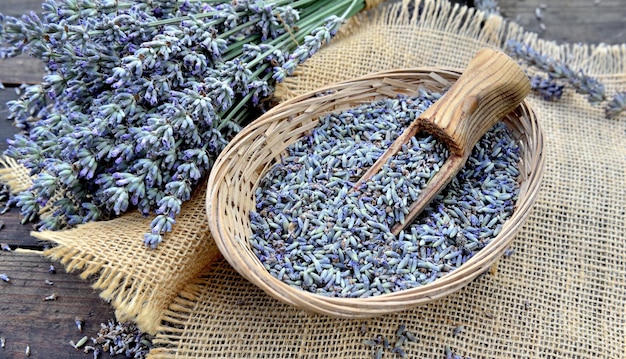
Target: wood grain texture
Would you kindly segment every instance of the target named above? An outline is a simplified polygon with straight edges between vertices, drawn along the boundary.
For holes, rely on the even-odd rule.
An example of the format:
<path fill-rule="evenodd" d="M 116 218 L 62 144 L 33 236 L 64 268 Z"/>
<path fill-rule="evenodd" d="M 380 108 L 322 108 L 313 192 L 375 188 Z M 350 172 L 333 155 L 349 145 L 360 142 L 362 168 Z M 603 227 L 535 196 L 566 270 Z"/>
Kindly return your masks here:
<path fill-rule="evenodd" d="M 581 42 L 597 44 L 597 43 L 618 44 L 626 43 L 626 0 L 501 0 L 499 2 L 501 11 L 504 16 L 522 25 L 526 30 L 538 33 L 540 38 L 551 40 L 561 43 L 577 43 Z M 536 9 L 540 8 L 541 18 L 537 18 Z M 545 30 L 542 29 L 541 23 L 545 24 Z"/>
<path fill-rule="evenodd" d="M 1 251 L 0 256 L 0 273 L 5 273 L 10 279 L 10 283 L 0 282 L 0 336 L 5 338 L 5 348 L 0 350 L 0 358 L 24 358 L 26 345 L 30 346 L 31 358 L 90 358 L 90 356 L 70 346 L 70 340 L 76 342 L 85 335 L 95 337 L 100 329 L 100 324 L 115 317 L 110 305 L 101 300 L 96 292 L 88 286 L 88 282 L 73 274 L 66 273 L 60 265 L 55 264 L 57 274 L 50 274 L 49 269 L 51 262 L 36 253 L 20 253 Z M 79 331 L 74 320 L 77 315 L 84 319 L 83 332 Z M 45 297 L 55 293 L 59 297 L 53 301 L 44 301 Z M 45 283 L 46 278 L 55 284 L 49 285 Z M 100 358 L 109 358 L 111 356 L 103 354 Z"/>
<path fill-rule="evenodd" d="M 0 273 L 6 273 L 12 280 L 11 284 L 0 281 L 0 336 L 6 338 L 6 347 L 0 350 L 0 358 L 25 358 L 24 350 L 27 343 L 31 348 L 31 358 L 49 358 L 58 359 L 91 358 L 91 356 L 75 350 L 68 344 L 70 340 L 78 341 L 82 336 L 75 326 L 74 317 L 78 314 L 85 318 L 84 334 L 95 335 L 101 323 L 114 318 L 112 307 L 101 300 L 88 281 L 80 279 L 77 275 L 65 273 L 60 264 L 54 263 L 58 271 L 55 276 L 46 272 L 51 262 L 35 253 L 31 254 L 8 252 L 0 252 Z M 536 19 L 535 9 L 540 6 L 542 0 L 500 0 L 500 7 L 504 16 L 521 24 L 527 30 L 537 32 L 541 38 L 563 42 L 575 43 L 580 42 L 617 44 L 626 42 L 626 0 L 620 0 L 592 0 L 544 0 L 547 6 L 542 12 L 542 19 Z M 0 60 L 0 81 L 6 84 L 39 83 L 44 73 L 43 65 L 39 60 L 23 55 L 16 58 Z M 30 236 L 31 225 L 20 225 L 18 211 L 14 209 L 0 218 L 6 224 L 0 232 L 0 242 L 10 244 L 12 248 L 43 248 L 43 243 Z M 12 88 L 0 92 L 0 151 L 6 150 L 6 140 L 18 131 L 10 122 L 5 120 L 8 113 L 5 102 L 17 98 Z M 42 0 L 0 0 L 0 14 L 15 16 L 41 9 Z M 57 301 L 45 302 L 41 299 L 55 291 L 59 296 Z M 52 280 L 56 283 L 52 287 L 45 284 L 45 279 Z M 469 4 L 473 1 L 456 0 L 455 2 Z M 545 32 L 539 27 L 542 22 L 545 26 Z M 105 359 L 110 357 L 104 354 L 99 357 Z"/>

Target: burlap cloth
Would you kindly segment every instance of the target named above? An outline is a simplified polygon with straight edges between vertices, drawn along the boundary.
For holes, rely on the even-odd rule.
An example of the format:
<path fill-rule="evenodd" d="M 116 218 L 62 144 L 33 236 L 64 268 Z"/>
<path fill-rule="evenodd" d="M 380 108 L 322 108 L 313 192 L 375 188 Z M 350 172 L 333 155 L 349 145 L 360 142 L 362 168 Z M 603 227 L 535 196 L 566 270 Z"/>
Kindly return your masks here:
<path fill-rule="evenodd" d="M 118 320 L 134 320 L 142 329 L 157 334 L 149 358 L 370 358 L 373 352 L 361 341 L 380 334 L 392 340 L 400 322 L 417 334 L 418 342 L 403 345 L 409 358 L 443 358 L 446 344 L 456 353 L 474 358 L 625 358 L 626 262 L 626 178 L 626 147 L 625 143 L 626 115 L 613 120 L 605 120 L 602 108 L 589 105 L 584 97 L 568 89 L 559 102 L 546 102 L 533 95 L 529 98 L 545 132 L 546 170 L 541 190 L 529 219 L 513 242 L 514 255 L 500 259 L 496 268 L 453 295 L 415 309 L 368 320 L 344 320 L 309 314 L 278 302 L 242 278 L 220 257 L 205 220 L 205 189 L 201 187 L 179 215 L 175 229 L 155 251 L 144 247 L 141 239 L 151 220 L 132 213 L 112 221 L 88 224 L 69 231 L 33 233 L 37 237 L 57 244 L 45 254 L 85 277 L 95 279 L 93 286 L 115 307 Z M 605 84 L 609 95 L 626 88 L 626 45 L 559 45 L 544 41 L 495 15 L 487 18 L 481 13 L 443 1 L 421 0 L 390 4 L 360 16 L 343 35 L 308 61 L 277 89 L 277 97 L 287 98 L 336 81 L 387 69 L 424 66 L 463 67 L 481 46 L 501 48 L 507 39 L 512 38 L 531 44 L 534 48 L 599 78 Z M 4 179 L 11 177 L 14 169 L 1 172 Z M 463 330 L 455 336 L 453 330 L 462 324 Z M 388 349 L 383 357 L 395 357 Z"/>

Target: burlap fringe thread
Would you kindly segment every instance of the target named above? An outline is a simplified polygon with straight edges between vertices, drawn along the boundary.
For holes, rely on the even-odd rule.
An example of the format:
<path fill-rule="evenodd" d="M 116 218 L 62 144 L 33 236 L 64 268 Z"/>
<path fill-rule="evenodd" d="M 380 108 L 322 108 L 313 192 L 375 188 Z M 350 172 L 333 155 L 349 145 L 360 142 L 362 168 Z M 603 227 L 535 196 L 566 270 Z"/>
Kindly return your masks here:
<path fill-rule="evenodd" d="M 0 182 L 8 186 L 11 193 L 18 193 L 28 189 L 32 185 L 32 181 L 28 173 L 28 170 L 13 159 L 1 155 L 0 162 Z"/>
<path fill-rule="evenodd" d="M 237 325 L 255 326 L 260 323 L 228 321 L 210 322 L 228 314 L 220 312 L 206 313 L 224 307 L 208 305 L 206 301 L 222 301 L 229 290 L 250 292 L 251 300 L 269 301 L 243 280 L 237 281 L 224 262 L 215 262 L 220 255 L 208 232 L 205 217 L 204 189 L 200 187 L 193 198 L 184 206 L 174 230 L 154 252 L 142 245 L 142 234 L 147 230 L 149 221 L 138 214 L 127 214 L 113 221 L 84 224 L 72 230 L 53 232 L 33 232 L 34 237 L 56 243 L 45 255 L 64 264 L 68 270 L 81 271 L 81 278 L 97 278 L 93 286 L 101 292 L 100 296 L 114 306 L 118 320 L 134 320 L 142 330 L 157 334 L 154 342 L 158 347 L 151 351 L 149 358 L 156 359 L 179 357 L 190 358 L 218 356 L 228 357 L 227 351 L 244 348 L 248 340 L 264 340 L 238 337 L 243 342 L 233 343 L 215 336 L 214 330 L 238 331 Z M 485 46 L 501 48 L 507 39 L 513 38 L 529 44 L 539 51 L 568 63 L 575 68 L 581 68 L 605 82 L 609 94 L 626 83 L 626 45 L 560 45 L 538 39 L 536 34 L 526 32 L 517 24 L 442 0 L 406 0 L 400 3 L 393 3 L 355 17 L 339 38 L 299 68 L 295 74 L 278 87 L 275 95 L 279 99 L 286 99 L 324 85 L 309 78 L 312 70 L 319 71 L 321 77 L 338 81 L 373 72 L 401 67 L 429 66 L 462 67 L 478 48 Z M 277 305 L 278 309 L 293 320 L 283 322 L 283 327 L 299 322 L 308 334 L 328 338 L 319 332 L 332 328 L 333 335 L 345 329 L 356 336 L 338 352 L 303 347 L 320 344 L 327 348 L 329 343 L 290 339 L 292 335 L 287 333 L 265 348 L 267 356 L 278 357 L 284 349 L 285 356 L 313 357 L 343 354 L 343 358 L 363 353 L 362 336 L 351 329 L 354 322 L 329 322 L 318 316 L 312 316 Z M 24 182 L 23 173 L 15 164 L 5 159 L 5 169 L 0 170 L 0 179 L 17 191 Z M 342 48 L 356 43 L 380 51 L 358 61 L 343 61 Z M 386 317 L 377 324 L 380 331 L 396 331 L 389 326 L 400 321 L 431 317 L 433 312 L 416 310 L 403 317 Z M 257 312 L 268 307 L 248 303 L 249 311 L 241 320 L 253 321 L 260 316 L 265 320 L 273 320 Z M 606 334 L 584 332 L 592 352 L 603 350 L 596 345 Z M 316 59 L 323 54 L 339 54 L 331 66 L 318 66 Z M 435 305 L 438 310 L 451 311 L 460 304 L 454 299 Z M 542 232 L 545 226 L 536 224 L 540 219 L 536 219 L 530 226 L 535 232 Z M 521 236 L 538 241 L 540 235 L 526 231 Z M 545 200 L 537 206 L 543 211 L 554 211 Z M 621 342 L 614 346 L 623 348 L 624 328 L 617 328 Z M 512 354 L 499 347 L 492 356 Z M 406 34 L 414 42 L 398 44 Z M 267 323 L 266 329 L 280 331 L 279 327 Z M 594 111 L 596 118 L 602 118 L 601 108 Z M 297 345 L 286 349 L 284 340 Z M 240 288 L 229 287 L 228 283 L 237 282 Z M 432 316 L 433 323 L 440 320 Z M 243 356 L 230 352 L 231 356 Z"/>

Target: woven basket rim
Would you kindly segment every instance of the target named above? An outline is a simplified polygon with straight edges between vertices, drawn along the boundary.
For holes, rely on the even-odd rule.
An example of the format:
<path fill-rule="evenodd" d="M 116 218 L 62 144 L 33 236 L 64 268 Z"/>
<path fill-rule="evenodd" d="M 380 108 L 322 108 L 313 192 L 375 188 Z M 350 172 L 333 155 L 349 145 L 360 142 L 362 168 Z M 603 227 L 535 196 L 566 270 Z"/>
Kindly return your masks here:
<path fill-rule="evenodd" d="M 228 144 L 216 161 L 207 183 L 207 213 L 210 229 L 220 251 L 230 264 L 244 277 L 272 296 L 284 302 L 302 309 L 333 316 L 350 317 L 369 317 L 394 312 L 431 301 L 456 291 L 487 270 L 501 256 L 525 221 L 536 198 L 545 166 L 545 157 L 543 151 L 543 134 L 534 112 L 527 100 L 523 101 L 513 114 L 507 115 L 506 120 L 512 124 L 518 121 L 525 141 L 517 140 L 525 146 L 524 177 L 524 193 L 520 193 L 513 215 L 504 223 L 500 234 L 459 268 L 423 286 L 366 298 L 352 298 L 328 297 L 292 287 L 269 274 L 255 256 L 244 252 L 247 239 L 240 235 L 232 237 L 228 235 L 227 216 L 223 215 L 234 202 L 221 190 L 222 186 L 235 185 L 246 180 L 241 178 L 230 179 L 227 184 L 223 176 L 235 157 L 248 153 L 250 143 L 266 141 L 276 135 L 276 125 L 288 118 L 295 122 L 298 116 L 317 117 L 326 110 L 326 101 L 330 106 L 356 99 L 358 103 L 360 97 L 345 95 L 353 91 L 364 98 L 384 93 L 374 92 L 362 92 L 371 89 L 378 90 L 388 85 L 402 89 L 404 81 L 408 81 L 407 92 L 414 82 L 427 87 L 453 83 L 462 72 L 457 69 L 430 67 L 419 67 L 377 72 L 321 87 L 313 91 L 297 96 L 274 107 L 247 126 Z M 334 99 L 341 90 L 348 100 Z M 323 96 L 318 94 L 334 92 Z"/>

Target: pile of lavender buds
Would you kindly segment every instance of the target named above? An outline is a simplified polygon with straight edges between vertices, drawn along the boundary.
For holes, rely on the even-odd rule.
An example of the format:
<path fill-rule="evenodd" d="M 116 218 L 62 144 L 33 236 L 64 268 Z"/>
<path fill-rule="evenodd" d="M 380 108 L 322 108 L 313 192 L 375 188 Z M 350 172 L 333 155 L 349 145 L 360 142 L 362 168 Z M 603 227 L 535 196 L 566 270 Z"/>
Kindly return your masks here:
<path fill-rule="evenodd" d="M 48 71 L 41 84 L 25 86 L 19 99 L 8 103 L 9 118 L 25 131 L 11 139 L 5 155 L 16 160 L 30 171 L 34 185 L 11 198 L 11 202 L 19 207 L 24 221 L 37 221 L 38 230 L 56 230 L 91 221 L 109 219 L 133 209 L 154 217 L 143 242 L 156 248 L 164 233 L 171 231 L 183 203 L 190 198 L 192 190 L 208 172 L 219 153 L 246 122 L 270 106 L 275 82 L 284 79 L 334 36 L 343 22 L 364 8 L 364 0 L 151 0 L 43 0 L 41 16 L 32 13 L 17 17 L 0 15 L 0 58 L 25 54 L 43 60 Z M 47 206 L 50 215 L 38 217 L 40 210 Z"/>
<path fill-rule="evenodd" d="M 121 355 L 127 358 L 141 359 L 145 358 L 152 347 L 152 336 L 143 332 L 137 328 L 136 324 L 129 322 L 120 323 L 110 319 L 107 324 L 101 322 L 99 331 L 96 337 L 91 337 L 89 342 L 82 346 L 78 346 L 72 343 L 75 348 L 81 349 L 86 353 L 92 353 L 94 358 L 100 357 L 100 353 L 106 353 L 111 356 Z"/>
<path fill-rule="evenodd" d="M 518 175 L 519 149 L 506 126 L 499 122 L 479 140 L 465 166 L 445 189 L 434 199 L 419 217 L 396 236 L 389 230 L 395 223 L 403 223 L 408 207 L 446 160 L 448 153 L 446 147 L 428 134 L 418 135 L 395 156 L 359 190 L 351 190 L 355 183 L 412 120 L 439 98 L 441 94 L 422 91 L 418 96 L 381 100 L 320 118 L 319 126 L 288 148 L 282 159 L 268 170 L 256 191 L 256 211 L 250 213 L 252 234 L 249 240 L 252 249 L 271 275 L 292 286 L 325 296 L 340 297 L 368 297 L 413 288 L 429 283 L 458 268 L 498 235 L 504 223 L 512 214 L 519 190 Z"/>

